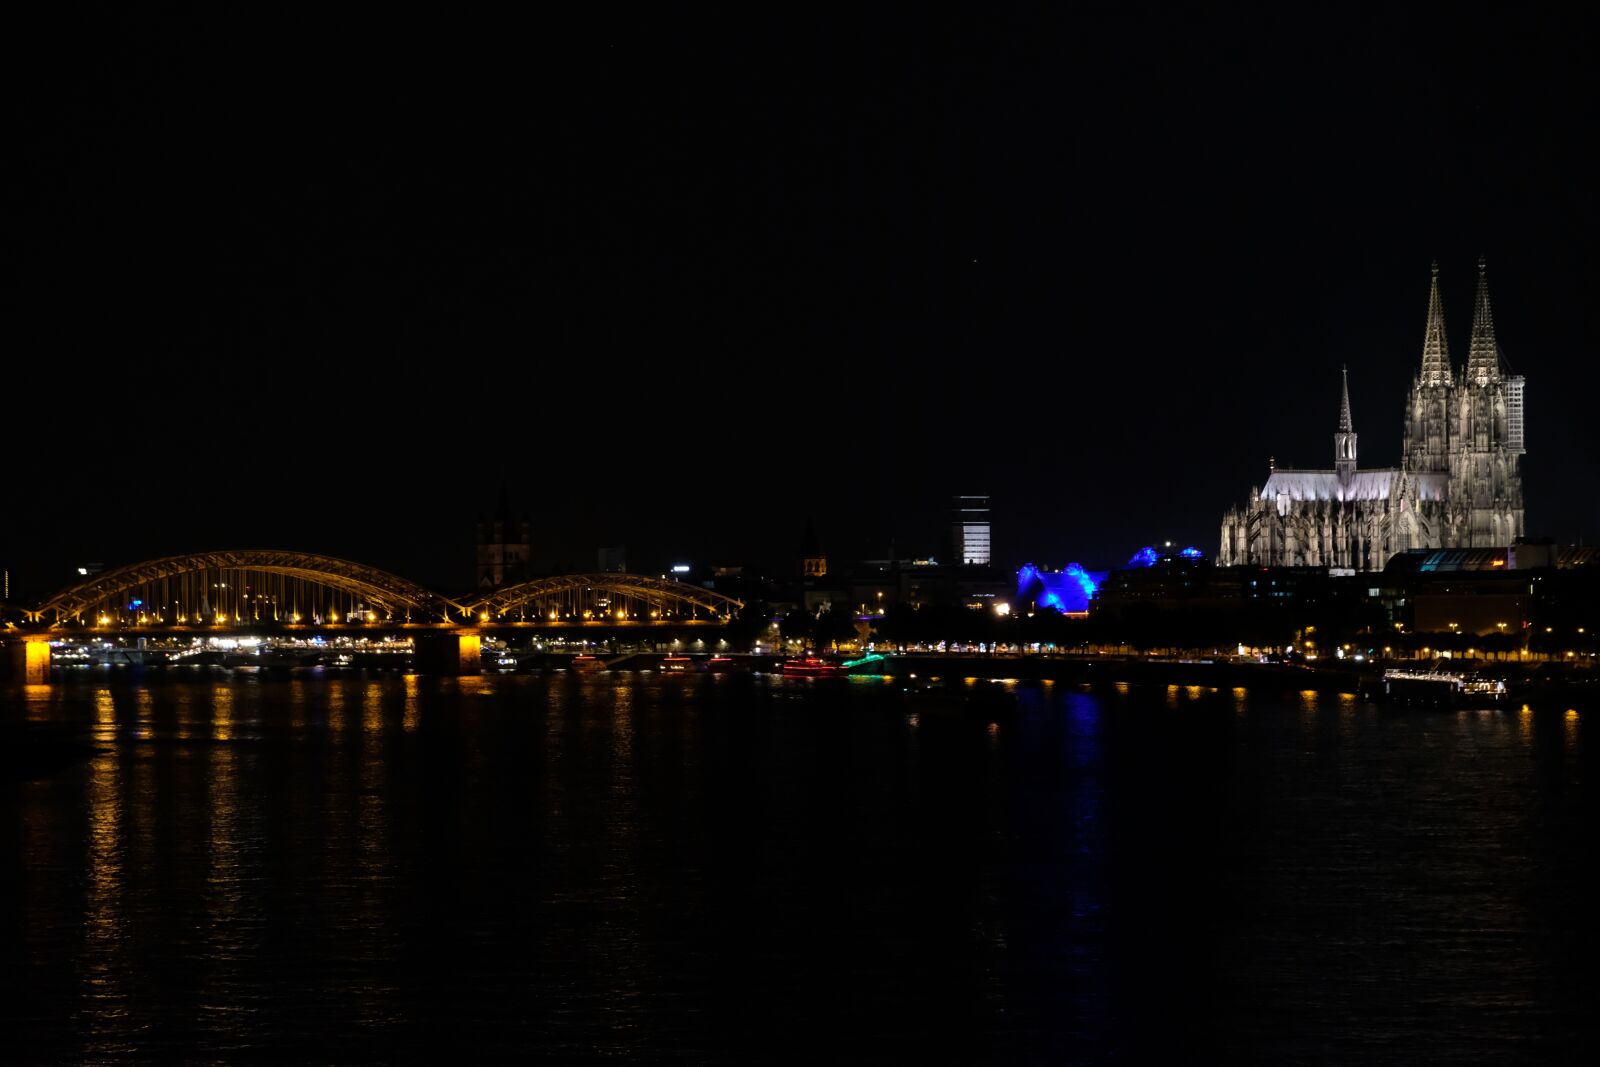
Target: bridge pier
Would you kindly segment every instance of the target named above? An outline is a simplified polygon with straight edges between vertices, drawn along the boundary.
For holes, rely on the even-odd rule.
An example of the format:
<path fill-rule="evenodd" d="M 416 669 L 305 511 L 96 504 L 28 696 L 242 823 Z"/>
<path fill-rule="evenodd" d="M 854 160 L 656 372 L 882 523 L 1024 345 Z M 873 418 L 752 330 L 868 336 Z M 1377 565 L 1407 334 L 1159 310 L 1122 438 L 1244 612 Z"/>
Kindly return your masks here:
<path fill-rule="evenodd" d="M 414 666 L 418 673 L 452 676 L 481 674 L 481 638 L 477 632 L 430 632 L 417 634 L 414 638 Z"/>
<path fill-rule="evenodd" d="M 51 650 L 48 638 L 30 636 L 8 645 L 8 653 L 10 673 L 16 680 L 28 685 L 41 685 L 50 683 Z"/>

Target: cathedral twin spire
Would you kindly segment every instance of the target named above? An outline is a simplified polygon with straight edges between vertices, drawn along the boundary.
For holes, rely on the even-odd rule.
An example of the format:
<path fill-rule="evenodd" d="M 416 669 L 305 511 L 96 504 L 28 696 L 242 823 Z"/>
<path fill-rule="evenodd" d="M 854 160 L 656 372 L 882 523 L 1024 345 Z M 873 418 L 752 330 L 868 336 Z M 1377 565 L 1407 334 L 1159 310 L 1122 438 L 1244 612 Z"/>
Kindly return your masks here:
<path fill-rule="evenodd" d="M 1502 380 L 1500 361 L 1488 291 L 1485 257 L 1480 256 L 1478 262 L 1479 273 L 1466 369 L 1459 380 L 1461 384 L 1483 385 Z M 1458 381 L 1450 360 L 1438 279 L 1439 265 L 1435 260 L 1432 265 L 1427 317 L 1419 381 L 1422 386 L 1454 387 Z M 1336 437 L 1336 460 L 1339 467 L 1354 467 L 1355 439 L 1349 404 L 1347 368 L 1344 372 L 1338 430 Z"/>
<path fill-rule="evenodd" d="M 1471 334 L 1466 379 L 1469 383 L 1481 385 L 1500 378 L 1500 362 L 1487 286 L 1485 257 L 1479 256 L 1479 278 Z"/>
<path fill-rule="evenodd" d="M 1432 278 L 1430 288 L 1427 321 L 1422 360 L 1421 380 L 1423 385 L 1440 385 L 1453 384 L 1453 375 L 1448 350 L 1438 282 L 1438 264 L 1435 260 L 1432 265 Z"/>
<path fill-rule="evenodd" d="M 1479 275 L 1466 371 L 1463 378 L 1464 383 L 1482 384 L 1500 379 L 1500 364 L 1487 285 L 1485 257 L 1480 256 L 1478 261 Z M 1436 260 L 1432 266 L 1432 275 L 1420 377 L 1423 386 L 1454 385 L 1455 379 L 1449 357 L 1438 280 L 1438 265 Z"/>

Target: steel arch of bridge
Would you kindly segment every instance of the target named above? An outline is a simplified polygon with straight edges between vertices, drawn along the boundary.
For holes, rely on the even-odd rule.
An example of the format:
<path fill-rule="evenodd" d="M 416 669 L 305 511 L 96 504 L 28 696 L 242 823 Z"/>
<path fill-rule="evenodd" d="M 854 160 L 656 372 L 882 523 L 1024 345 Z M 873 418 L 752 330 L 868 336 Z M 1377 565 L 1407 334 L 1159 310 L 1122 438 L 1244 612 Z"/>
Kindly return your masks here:
<path fill-rule="evenodd" d="M 743 602 L 702 587 L 647 576 L 622 573 L 583 573 L 536 579 L 494 590 L 467 607 L 474 615 L 496 617 L 515 611 L 535 602 L 552 598 L 598 593 L 623 597 L 645 602 L 658 607 L 683 607 L 703 611 L 712 616 L 730 617 L 744 607 Z"/>
<path fill-rule="evenodd" d="M 298 552 L 266 550 L 242 550 L 177 555 L 138 563 L 101 573 L 58 593 L 29 614 L 34 621 L 41 621 L 47 612 L 54 612 L 54 624 L 78 616 L 102 603 L 145 584 L 190 573 L 212 570 L 248 570 L 283 575 L 353 594 L 388 612 L 407 611 L 421 616 L 420 621 L 448 621 L 452 610 L 463 617 L 467 611 L 462 605 L 391 573 L 337 558 Z"/>

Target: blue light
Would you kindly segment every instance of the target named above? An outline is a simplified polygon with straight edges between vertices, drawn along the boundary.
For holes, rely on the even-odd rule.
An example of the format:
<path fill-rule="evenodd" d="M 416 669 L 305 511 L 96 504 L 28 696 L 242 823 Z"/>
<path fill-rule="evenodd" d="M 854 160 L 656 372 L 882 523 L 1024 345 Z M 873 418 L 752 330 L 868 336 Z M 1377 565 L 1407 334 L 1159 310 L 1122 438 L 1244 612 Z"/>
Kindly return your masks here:
<path fill-rule="evenodd" d="M 1132 556 L 1129 561 L 1129 567 L 1147 567 L 1155 565 L 1159 558 L 1153 546 L 1145 546 Z"/>
<path fill-rule="evenodd" d="M 1023 563 L 1021 571 L 1016 572 L 1016 599 L 1021 600 L 1034 600 L 1035 587 L 1041 583 L 1038 577 L 1038 568 L 1030 563 Z"/>
<path fill-rule="evenodd" d="M 1052 608 L 1063 613 L 1079 614 L 1086 612 L 1100 585 L 1106 576 L 1104 572 L 1088 572 L 1079 563 L 1071 563 L 1059 572 L 1044 571 L 1031 564 L 1024 566 L 1018 573 L 1018 602 L 1032 602 L 1037 608 Z"/>
<path fill-rule="evenodd" d="M 1183 549 L 1180 554 L 1183 558 L 1190 559 L 1199 559 L 1202 555 L 1200 550 L 1191 546 Z"/>
<path fill-rule="evenodd" d="M 1082 592 L 1085 603 L 1095 595 L 1104 575 L 1096 578 L 1075 562 L 1069 564 L 1063 573 L 1069 578 L 1076 582 Z"/>
<path fill-rule="evenodd" d="M 142 607 L 144 603 L 142 599 L 132 599 L 129 604 L 129 609 L 137 609 Z"/>

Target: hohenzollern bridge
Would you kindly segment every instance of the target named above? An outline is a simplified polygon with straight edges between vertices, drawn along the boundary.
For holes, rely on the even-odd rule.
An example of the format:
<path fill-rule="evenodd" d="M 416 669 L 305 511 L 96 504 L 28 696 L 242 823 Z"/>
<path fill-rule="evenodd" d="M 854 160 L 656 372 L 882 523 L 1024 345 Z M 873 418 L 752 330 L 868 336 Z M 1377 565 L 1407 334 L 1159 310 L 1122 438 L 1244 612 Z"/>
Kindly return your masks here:
<path fill-rule="evenodd" d="M 420 662 L 439 673 L 475 673 L 482 636 L 525 630 L 568 631 L 605 634 L 643 629 L 699 629 L 724 627 L 744 605 L 739 601 L 694 584 L 629 573 L 584 573 L 540 578 L 450 598 L 392 573 L 341 559 L 295 551 L 237 550 L 175 555 L 96 573 L 48 598 L 6 626 L 3 636 L 26 677 L 33 682 L 48 674 L 50 642 L 73 636 L 163 636 L 240 634 L 410 636 Z"/>

